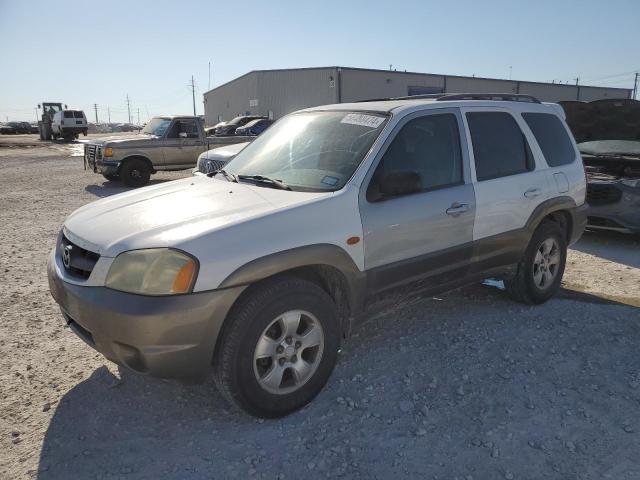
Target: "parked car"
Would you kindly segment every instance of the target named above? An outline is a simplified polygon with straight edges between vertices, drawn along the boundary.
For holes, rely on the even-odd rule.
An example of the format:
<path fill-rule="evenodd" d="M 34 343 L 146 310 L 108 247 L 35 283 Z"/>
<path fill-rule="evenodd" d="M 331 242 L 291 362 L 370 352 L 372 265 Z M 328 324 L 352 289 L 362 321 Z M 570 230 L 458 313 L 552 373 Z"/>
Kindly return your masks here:
<path fill-rule="evenodd" d="M 234 157 L 250 143 L 248 142 L 234 144 L 217 147 L 202 153 L 198 158 L 196 166 L 192 172 L 195 175 L 202 175 L 211 174 L 220 170 Z"/>
<path fill-rule="evenodd" d="M 37 123 L 30 123 L 30 133 L 33 134 L 39 134 L 39 127 Z"/>
<path fill-rule="evenodd" d="M 567 122 L 575 136 L 584 163 L 587 176 L 587 201 L 591 207 L 588 216 L 588 227 L 592 229 L 612 230 L 624 233 L 640 234 L 640 101 L 628 99 L 608 99 L 589 102 L 560 102 L 567 113 Z"/>
<path fill-rule="evenodd" d="M 52 138 L 55 140 L 61 138 L 68 141 L 78 138 L 79 134 L 87 135 L 88 131 L 88 126 L 86 117 L 83 111 L 79 110 L 63 110 L 54 114 L 51 126 L 52 134 Z"/>
<path fill-rule="evenodd" d="M 152 118 L 138 134 L 108 137 L 104 139 L 93 139 L 85 144 L 84 156 L 85 166 L 102 175 L 108 180 L 122 180 L 127 186 L 140 187 L 148 183 L 152 174 L 162 170 L 167 171 L 182 170 L 194 167 L 200 153 L 211 148 L 205 135 L 201 119 L 193 116 L 163 116 Z"/>
<path fill-rule="evenodd" d="M 262 118 L 264 119 L 257 119 L 250 122 L 243 126 L 236 129 L 235 134 L 241 136 L 256 136 L 260 134 L 275 122 L 273 120 Z"/>
<path fill-rule="evenodd" d="M 252 121 L 258 119 L 263 119 L 266 117 L 258 116 L 238 116 L 231 120 L 216 128 L 215 134 L 219 136 L 234 135 L 237 128 L 243 126 Z"/>
<path fill-rule="evenodd" d="M 0 132 L 4 134 L 26 134 L 30 133 L 30 128 L 31 127 L 27 128 L 28 122 L 19 122 L 11 121 L 13 122 L 8 122 L 0 128 Z"/>
<path fill-rule="evenodd" d="M 587 201 L 590 206 L 588 217 L 588 227 L 594 229 L 614 230 L 624 233 L 640 234 L 640 141 L 616 140 L 597 141 L 585 142 L 578 145 L 581 152 L 587 175 Z"/>
<path fill-rule="evenodd" d="M 217 124 L 211 127 L 207 127 L 205 128 L 205 132 L 207 136 L 211 136 L 215 135 L 216 129 L 226 124 L 226 122 L 218 122 Z"/>
<path fill-rule="evenodd" d="M 433 100 L 400 100 L 331 105 L 302 110 L 284 117 L 247 146 L 216 175 L 192 177 L 110 197 L 82 207 L 67 218 L 48 260 L 49 288 L 71 330 L 107 358 L 140 373 L 164 377 L 204 378 L 213 366 L 215 380 L 225 397 L 251 414 L 278 418 L 312 401 L 330 377 L 341 344 L 369 302 L 410 283 L 423 292 L 440 292 L 491 276 L 502 278 L 514 299 L 531 305 L 545 302 L 559 290 L 569 246 L 581 236 L 586 222 L 585 177 L 579 153 L 557 104 L 542 104 L 531 97 L 511 95 L 452 95 Z"/>
<path fill-rule="evenodd" d="M 7 135 L 11 134 L 15 134 L 17 133 L 15 128 L 7 123 L 2 123 L 4 124 L 0 124 L 0 134 Z"/>

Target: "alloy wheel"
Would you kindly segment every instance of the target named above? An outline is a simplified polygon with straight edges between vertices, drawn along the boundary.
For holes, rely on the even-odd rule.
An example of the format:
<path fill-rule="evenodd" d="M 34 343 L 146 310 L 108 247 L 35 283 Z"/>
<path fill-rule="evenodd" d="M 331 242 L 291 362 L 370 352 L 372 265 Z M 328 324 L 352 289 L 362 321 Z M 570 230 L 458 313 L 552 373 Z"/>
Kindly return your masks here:
<path fill-rule="evenodd" d="M 273 320 L 262 333 L 256 345 L 253 361 L 254 372 L 258 382 L 263 389 L 274 394 L 287 394 L 296 390 L 309 381 L 318 368 L 322 357 L 324 346 L 324 334 L 321 324 L 313 314 L 300 310 L 293 310 L 282 314 Z"/>

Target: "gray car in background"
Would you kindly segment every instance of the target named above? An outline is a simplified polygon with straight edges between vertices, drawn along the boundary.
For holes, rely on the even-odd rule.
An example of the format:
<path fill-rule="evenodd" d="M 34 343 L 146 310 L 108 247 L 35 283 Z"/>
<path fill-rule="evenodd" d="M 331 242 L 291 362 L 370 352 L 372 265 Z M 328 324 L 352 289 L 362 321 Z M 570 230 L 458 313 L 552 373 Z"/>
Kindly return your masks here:
<path fill-rule="evenodd" d="M 244 142 L 241 143 L 217 147 L 202 153 L 198 158 L 197 164 L 192 173 L 195 175 L 204 175 L 213 173 L 221 169 L 251 142 Z"/>
<path fill-rule="evenodd" d="M 588 218 L 588 227 L 594 229 L 614 230 L 619 232 L 640 234 L 640 101 L 629 99 L 607 99 L 588 102 L 560 102 L 566 113 L 566 120 L 577 142 L 583 161 L 587 178 L 587 201 L 590 207 Z"/>

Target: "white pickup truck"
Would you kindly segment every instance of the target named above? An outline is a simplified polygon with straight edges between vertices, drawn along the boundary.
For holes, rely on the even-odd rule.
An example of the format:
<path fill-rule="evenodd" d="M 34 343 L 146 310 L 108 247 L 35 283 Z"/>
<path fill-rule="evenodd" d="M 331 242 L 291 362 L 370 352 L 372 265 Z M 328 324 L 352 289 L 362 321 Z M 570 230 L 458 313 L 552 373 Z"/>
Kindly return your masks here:
<path fill-rule="evenodd" d="M 102 174 L 107 180 L 122 180 L 127 186 L 138 187 L 148 184 L 151 174 L 162 170 L 167 171 L 188 169 L 195 166 L 199 155 L 211 148 L 207 139 L 201 118 L 192 116 L 159 116 L 151 119 L 139 134 L 104 138 L 86 143 L 84 153 L 85 167 L 91 168 L 94 172 Z"/>

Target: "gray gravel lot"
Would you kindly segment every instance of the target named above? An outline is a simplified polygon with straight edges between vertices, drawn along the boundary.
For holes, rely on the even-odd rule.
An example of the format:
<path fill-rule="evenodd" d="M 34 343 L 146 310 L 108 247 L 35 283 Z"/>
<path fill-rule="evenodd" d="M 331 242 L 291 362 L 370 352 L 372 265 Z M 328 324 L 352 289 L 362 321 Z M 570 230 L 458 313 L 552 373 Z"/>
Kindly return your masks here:
<path fill-rule="evenodd" d="M 590 233 L 570 252 L 563 293 L 543 306 L 529 307 L 514 303 L 499 289 L 477 285 L 434 298 L 417 295 L 389 298 L 372 309 L 343 349 L 336 369 L 326 389 L 308 407 L 281 420 L 260 421 L 229 409 L 210 381 L 198 386 L 138 376 L 116 368 L 67 330 L 47 288 L 45 260 L 65 217 L 82 204 L 126 189 L 82 169 L 81 157 L 69 157 L 76 147 L 62 145 L 30 146 L 26 139 L 21 148 L 0 145 L 0 270 L 3 279 L 0 290 L 0 478 L 74 479 L 78 478 L 175 479 L 241 478 L 293 478 L 574 479 L 639 479 L 640 473 L 640 246 L 637 238 Z M 165 181 L 187 175 L 183 172 L 157 175 L 154 181 Z"/>

